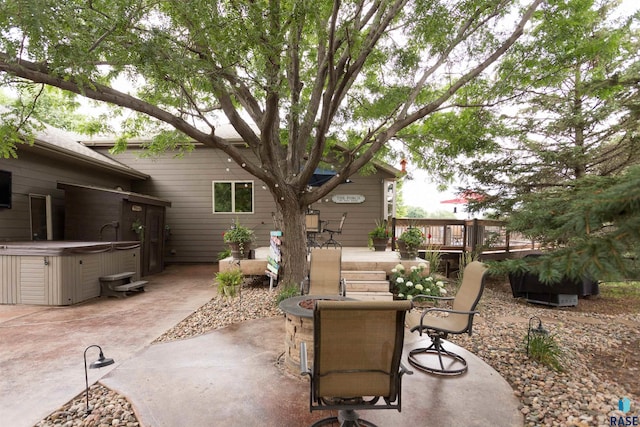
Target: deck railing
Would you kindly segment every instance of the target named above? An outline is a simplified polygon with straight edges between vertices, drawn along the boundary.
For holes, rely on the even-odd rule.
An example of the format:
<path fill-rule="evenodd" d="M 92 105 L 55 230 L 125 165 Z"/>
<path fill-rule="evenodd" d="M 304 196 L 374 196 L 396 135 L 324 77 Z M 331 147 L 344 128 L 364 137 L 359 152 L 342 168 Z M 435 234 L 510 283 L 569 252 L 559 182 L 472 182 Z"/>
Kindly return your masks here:
<path fill-rule="evenodd" d="M 396 218 L 391 221 L 394 242 L 407 228 L 419 228 L 426 237 L 426 243 L 422 249 L 434 249 L 442 251 L 452 251 L 486 253 L 495 251 L 508 252 L 515 250 L 535 249 L 539 247 L 537 243 L 524 237 L 520 233 L 508 232 L 505 221 L 480 219 L 461 220 L 451 219 L 430 219 Z"/>

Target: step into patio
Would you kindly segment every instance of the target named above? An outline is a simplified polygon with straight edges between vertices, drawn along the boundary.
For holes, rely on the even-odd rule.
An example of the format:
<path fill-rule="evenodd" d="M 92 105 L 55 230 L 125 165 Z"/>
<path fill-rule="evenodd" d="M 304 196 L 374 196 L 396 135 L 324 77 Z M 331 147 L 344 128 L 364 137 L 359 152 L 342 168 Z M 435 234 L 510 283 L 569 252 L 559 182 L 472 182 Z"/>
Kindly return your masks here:
<path fill-rule="evenodd" d="M 342 276 L 345 280 L 366 281 L 371 281 L 386 280 L 387 276 L 385 271 L 381 270 L 370 271 L 362 270 L 349 270 L 345 271 L 342 271 Z"/>
<path fill-rule="evenodd" d="M 122 272 L 115 274 L 107 275 L 99 277 L 99 282 L 101 286 L 101 296 L 112 296 L 120 298 L 123 298 L 127 296 L 132 292 L 144 292 L 144 286 L 149 282 L 144 280 L 132 280 L 136 272 Z"/>
<path fill-rule="evenodd" d="M 386 271 L 343 271 L 342 276 L 345 281 L 346 291 L 347 297 L 353 298 L 359 300 L 375 301 L 388 300 L 393 300 L 393 295 L 389 290 L 389 282 L 386 278 Z"/>

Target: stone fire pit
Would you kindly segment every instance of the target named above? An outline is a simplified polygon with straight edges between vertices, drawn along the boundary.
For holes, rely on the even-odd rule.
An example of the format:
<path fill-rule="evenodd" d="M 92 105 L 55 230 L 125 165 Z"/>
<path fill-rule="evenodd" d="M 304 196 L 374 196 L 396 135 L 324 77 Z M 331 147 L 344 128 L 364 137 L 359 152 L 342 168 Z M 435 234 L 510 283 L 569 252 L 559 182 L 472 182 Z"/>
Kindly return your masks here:
<path fill-rule="evenodd" d="M 313 309 L 317 300 L 333 300 L 331 301 L 353 300 L 354 299 L 333 295 L 301 295 L 303 296 L 292 297 L 284 300 L 279 303 L 279 307 L 285 314 L 285 351 L 284 356 L 285 366 L 290 372 L 299 374 L 300 370 L 300 342 L 307 342 L 307 352 L 308 360 L 313 360 Z"/>

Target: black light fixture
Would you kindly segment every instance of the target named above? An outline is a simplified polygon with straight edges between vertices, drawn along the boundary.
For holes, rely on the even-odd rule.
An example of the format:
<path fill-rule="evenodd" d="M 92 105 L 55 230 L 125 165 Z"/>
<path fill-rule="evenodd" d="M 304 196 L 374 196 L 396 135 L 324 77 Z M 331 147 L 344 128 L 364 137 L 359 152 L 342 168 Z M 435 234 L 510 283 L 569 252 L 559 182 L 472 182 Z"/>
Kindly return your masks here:
<path fill-rule="evenodd" d="M 86 415 L 89 415 L 91 413 L 91 409 L 89 407 L 89 386 L 88 382 L 87 361 L 86 355 L 88 350 L 93 347 L 98 348 L 100 352 L 98 360 L 90 364 L 89 367 L 91 369 L 101 368 L 113 364 L 114 360 L 111 358 L 105 358 L 102 350 L 100 346 L 96 345 L 90 345 L 85 349 L 84 354 L 85 381 L 86 387 Z"/>
<path fill-rule="evenodd" d="M 548 331 L 542 327 L 542 323 L 540 317 L 534 316 L 529 319 L 527 338 L 527 355 L 529 355 L 529 347 L 532 336 L 539 335 L 548 335 Z M 537 320 L 537 326 L 534 326 L 536 322 Z"/>

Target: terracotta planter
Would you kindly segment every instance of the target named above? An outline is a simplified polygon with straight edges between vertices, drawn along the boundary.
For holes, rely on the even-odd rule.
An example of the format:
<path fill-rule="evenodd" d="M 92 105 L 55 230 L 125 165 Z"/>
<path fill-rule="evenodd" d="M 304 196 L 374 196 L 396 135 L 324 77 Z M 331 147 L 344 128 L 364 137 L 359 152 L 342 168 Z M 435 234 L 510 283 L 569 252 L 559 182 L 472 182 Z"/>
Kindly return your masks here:
<path fill-rule="evenodd" d="M 372 240 L 373 246 L 375 251 L 385 251 L 387 246 L 388 240 L 388 238 L 372 238 Z"/>
<path fill-rule="evenodd" d="M 236 243 L 228 243 L 228 244 L 230 248 L 232 257 L 235 259 L 247 259 L 251 248 L 251 244 L 252 243 L 248 242 L 243 244 L 242 250 L 241 251 L 240 244 Z"/>
<path fill-rule="evenodd" d="M 400 255 L 400 259 L 407 260 L 415 259 L 418 255 L 418 249 L 416 248 L 411 247 L 407 246 L 405 242 L 401 240 L 397 240 L 397 244 L 399 253 Z"/>

